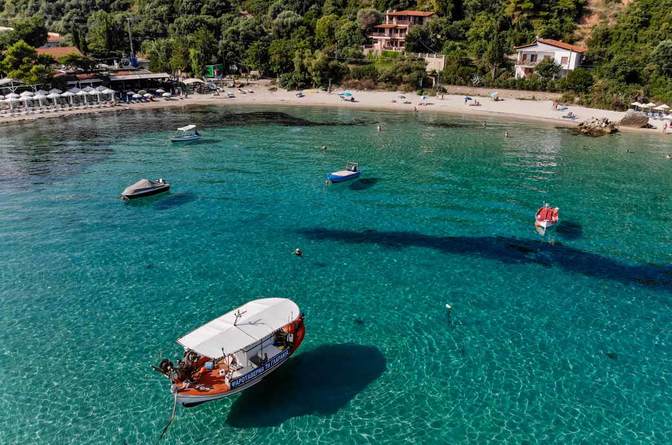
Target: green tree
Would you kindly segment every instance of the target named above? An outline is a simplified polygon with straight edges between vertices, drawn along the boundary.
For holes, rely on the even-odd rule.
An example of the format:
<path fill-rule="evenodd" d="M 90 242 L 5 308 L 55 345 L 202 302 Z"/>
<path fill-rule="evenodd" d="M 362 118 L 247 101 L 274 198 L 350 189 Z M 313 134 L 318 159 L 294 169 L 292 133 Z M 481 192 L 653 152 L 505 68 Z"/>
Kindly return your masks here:
<path fill-rule="evenodd" d="M 661 74 L 668 76 L 672 76 L 672 40 L 667 39 L 660 42 L 656 47 L 651 54 L 651 60 L 656 66 Z"/>
<path fill-rule="evenodd" d="M 372 31 L 374 25 L 381 23 L 383 19 L 383 15 L 377 10 L 373 8 L 366 8 L 360 9 L 357 13 L 357 22 L 362 30 L 367 33 Z"/>
<path fill-rule="evenodd" d="M 535 68 L 535 73 L 543 79 L 548 80 L 553 80 L 557 78 L 560 72 L 561 68 L 554 60 L 549 58 L 550 59 L 545 59 L 538 63 Z"/>
<path fill-rule="evenodd" d="M 22 40 L 32 47 L 39 47 L 43 45 L 47 42 L 48 33 L 42 16 L 32 16 L 34 17 L 22 18 L 18 18 L 12 23 L 13 31 L 9 33 L 10 42 L 12 43 Z"/>
<path fill-rule="evenodd" d="M 5 53 L 2 61 L 0 67 L 7 77 L 20 80 L 28 84 L 39 84 L 48 82 L 52 76 L 52 72 L 49 66 L 55 61 L 49 57 L 39 56 L 33 47 L 22 40 L 20 40 L 8 48 Z"/>
<path fill-rule="evenodd" d="M 335 42 L 335 35 L 339 20 L 338 15 L 332 14 L 330 15 L 326 15 L 317 20 L 315 28 L 315 35 L 316 43 L 322 47 L 325 47 L 331 45 Z"/>
<path fill-rule="evenodd" d="M 149 65 L 149 69 L 154 72 L 172 72 L 171 60 L 172 54 L 172 41 L 167 38 L 161 38 L 159 39 L 142 42 L 142 52 L 147 55 L 150 61 Z"/>
<path fill-rule="evenodd" d="M 577 68 L 577 69 L 570 71 L 562 81 L 562 89 L 569 90 L 579 93 L 588 93 L 590 90 L 594 82 L 591 72 L 583 68 Z"/>
<path fill-rule="evenodd" d="M 281 38 L 285 37 L 289 37 L 292 32 L 296 27 L 302 23 L 302 17 L 293 11 L 282 11 L 273 21 L 273 32 L 276 37 Z"/>
<path fill-rule="evenodd" d="M 103 56 L 111 54 L 117 54 L 129 51 L 130 47 L 128 41 L 125 26 L 126 21 L 124 15 L 109 13 L 101 10 L 93 13 L 89 18 L 87 22 L 88 29 L 87 38 L 87 44 L 90 51 Z"/>

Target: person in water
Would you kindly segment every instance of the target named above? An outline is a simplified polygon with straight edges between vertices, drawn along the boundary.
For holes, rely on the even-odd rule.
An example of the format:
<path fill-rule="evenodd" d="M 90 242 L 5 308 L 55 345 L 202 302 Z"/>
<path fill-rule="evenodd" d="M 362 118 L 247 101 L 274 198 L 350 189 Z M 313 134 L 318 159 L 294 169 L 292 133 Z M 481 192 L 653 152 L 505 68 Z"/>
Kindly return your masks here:
<path fill-rule="evenodd" d="M 298 257 L 302 257 L 303 255 L 303 253 L 301 249 L 300 248 L 296 248 L 294 252 L 294 255 Z"/>
<path fill-rule="evenodd" d="M 379 123 L 377 126 L 377 131 L 380 132 L 382 131 L 382 127 Z"/>
<path fill-rule="evenodd" d="M 507 131 L 509 130 L 505 131 L 505 138 L 509 138 L 510 136 L 509 132 Z"/>

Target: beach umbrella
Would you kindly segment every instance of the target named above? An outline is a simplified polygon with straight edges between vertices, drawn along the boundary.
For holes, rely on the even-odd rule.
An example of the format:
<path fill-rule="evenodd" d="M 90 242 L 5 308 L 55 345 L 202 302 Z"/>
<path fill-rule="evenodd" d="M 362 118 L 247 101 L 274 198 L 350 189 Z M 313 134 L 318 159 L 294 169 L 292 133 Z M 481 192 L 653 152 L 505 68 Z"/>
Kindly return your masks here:
<path fill-rule="evenodd" d="M 6 98 L 2 95 L 0 95 L 0 100 L 4 100 Z"/>
<path fill-rule="evenodd" d="M 42 106 L 42 100 L 47 98 L 47 96 L 46 95 L 39 92 L 33 97 L 33 100 L 37 100 L 40 106 Z"/>
<path fill-rule="evenodd" d="M 144 94 L 144 97 L 147 98 L 152 98 L 153 96 L 152 94 L 148 93 Z"/>
<path fill-rule="evenodd" d="M 156 90 L 157 95 L 158 94 L 162 94 L 165 93 L 165 90 L 164 90 L 160 88 Z"/>
<path fill-rule="evenodd" d="M 17 94 L 15 93 L 11 93 L 5 96 L 7 97 L 5 98 L 10 99 L 17 99 L 21 97 Z"/>
<path fill-rule="evenodd" d="M 20 94 L 20 97 L 31 97 L 35 94 L 29 91 L 25 91 Z"/>
<path fill-rule="evenodd" d="M 36 97 L 38 95 L 42 95 L 46 97 L 47 94 L 50 94 L 46 91 L 41 89 L 39 90 L 35 93 Z"/>
<path fill-rule="evenodd" d="M 57 93 L 53 92 L 55 93 L 51 93 L 46 97 L 53 100 L 55 106 L 57 103 L 57 99 L 61 97 L 62 96 L 58 93 Z"/>
<path fill-rule="evenodd" d="M 638 102 L 634 102 L 630 104 L 632 106 L 638 108 L 638 107 L 642 107 L 643 104 L 642 104 Z"/>
<path fill-rule="evenodd" d="M 144 90 L 140 90 L 139 89 L 138 94 L 143 95 L 147 94 L 147 91 L 143 89 Z"/>
<path fill-rule="evenodd" d="M 84 91 L 88 93 L 94 90 L 95 89 L 90 86 L 88 86 L 83 89 L 83 91 Z"/>
<path fill-rule="evenodd" d="M 650 102 L 641 106 L 643 107 L 641 108 L 652 108 L 656 106 L 656 104 L 654 103 Z"/>
<path fill-rule="evenodd" d="M 660 111 L 665 111 L 670 109 L 670 107 L 669 106 L 665 104 L 662 104 L 654 108 L 655 110 Z"/>
<path fill-rule="evenodd" d="M 492 92 L 490 95 L 490 97 L 494 98 L 498 96 L 498 92 Z"/>
<path fill-rule="evenodd" d="M 85 90 L 81 90 L 77 93 L 76 94 L 77 96 L 85 98 L 84 99 L 85 106 L 88 102 L 86 98 L 88 96 L 88 92 L 84 91 Z"/>
<path fill-rule="evenodd" d="M 134 96 L 136 93 L 132 91 L 127 91 L 125 94 L 128 96 Z"/>
<path fill-rule="evenodd" d="M 465 95 L 464 100 L 468 101 L 473 100 L 471 97 L 467 96 L 466 97 Z"/>
<path fill-rule="evenodd" d="M 17 97 L 11 97 L 7 99 L 6 98 L 6 102 L 10 104 L 10 109 L 13 109 L 13 104 L 21 101 L 22 100 Z M 17 94 L 16 96 L 18 96 Z"/>
<path fill-rule="evenodd" d="M 172 94 L 168 92 L 164 92 L 163 94 L 162 92 L 162 97 L 167 97 L 165 98 L 172 97 Z"/>
<path fill-rule="evenodd" d="M 60 94 L 63 92 L 60 89 L 54 88 L 48 91 L 49 94 Z"/>
<path fill-rule="evenodd" d="M 71 106 L 73 103 L 73 99 L 72 99 L 75 94 L 69 91 L 67 91 L 63 93 L 62 92 L 61 97 L 68 98 L 69 98 L 69 102 Z"/>
<path fill-rule="evenodd" d="M 138 94 L 133 94 L 132 97 L 134 99 L 141 99 L 142 97 L 142 95 Z"/>
<path fill-rule="evenodd" d="M 76 87 L 74 87 L 68 90 L 68 91 L 74 94 L 78 94 L 81 90 L 78 88 Z"/>
<path fill-rule="evenodd" d="M 107 88 L 101 85 L 101 86 L 96 87 L 95 89 L 100 92 L 104 92 Z"/>

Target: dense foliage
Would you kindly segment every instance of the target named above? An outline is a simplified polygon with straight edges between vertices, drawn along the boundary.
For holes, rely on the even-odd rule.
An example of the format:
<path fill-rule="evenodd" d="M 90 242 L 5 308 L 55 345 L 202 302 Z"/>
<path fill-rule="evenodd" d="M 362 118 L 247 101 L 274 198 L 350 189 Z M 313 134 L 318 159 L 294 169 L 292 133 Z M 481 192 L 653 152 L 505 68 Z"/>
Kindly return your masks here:
<path fill-rule="evenodd" d="M 531 42 L 537 36 L 572 41 L 588 0 L 195 0 L 0 0 L 0 24 L 15 26 L 15 32 L 0 35 L 0 50 L 22 40 L 33 47 L 46 40 L 46 28 L 65 34 L 70 41 L 92 57 L 112 59 L 127 55 L 132 44 L 151 59 L 151 69 L 197 76 L 204 74 L 206 64 L 221 63 L 229 73 L 259 72 L 279 79 L 284 86 L 295 88 L 341 82 L 364 87 L 401 86 L 407 89 L 426 87 L 429 82 L 422 61 L 399 54 L 364 57 L 362 47 L 375 24 L 380 23 L 384 10 L 409 8 L 433 11 L 437 15 L 424 26 L 412 28 L 407 39 L 407 50 L 416 53 L 441 53 L 447 56 L 446 68 L 436 78 L 439 82 L 556 91 L 571 91 L 585 103 L 618 108 L 636 95 L 672 100 L 672 0 L 634 0 L 613 25 L 597 26 L 589 43 L 589 69 L 578 69 L 565 79 L 558 79 L 558 67 L 550 63 L 541 64 L 537 74 L 529 79 L 514 79 L 510 56 L 514 46 Z"/>

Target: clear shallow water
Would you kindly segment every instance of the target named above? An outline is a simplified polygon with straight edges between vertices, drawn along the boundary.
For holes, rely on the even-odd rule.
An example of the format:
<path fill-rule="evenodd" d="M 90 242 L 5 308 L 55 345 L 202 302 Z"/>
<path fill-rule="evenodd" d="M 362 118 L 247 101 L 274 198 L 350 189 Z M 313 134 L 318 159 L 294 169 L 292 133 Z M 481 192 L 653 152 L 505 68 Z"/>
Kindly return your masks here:
<path fill-rule="evenodd" d="M 355 113 L 346 110 L 282 109 L 236 115 L 225 109 L 198 108 L 89 117 L 0 128 L 0 365 L 4 386 L 0 399 L 0 443 L 144 443 L 156 441 L 173 403 L 165 381 L 148 366 L 180 350 L 173 340 L 195 327 L 257 295 L 293 297 L 307 314 L 308 334 L 299 354 L 267 381 L 235 398 L 178 412 L 165 443 L 211 443 L 213 437 L 232 443 L 487 443 L 672 443 L 672 311 L 672 271 L 670 267 L 672 163 L 665 161 L 669 140 L 628 134 L 594 140 L 575 136 L 563 129 L 490 121 L 485 129 L 480 122 L 427 114 Z M 174 184 L 170 194 L 131 203 L 118 201 L 118 192 L 139 178 L 162 176 Z M 545 199 L 561 208 L 561 223 L 551 243 L 542 241 L 532 228 L 533 214 Z M 325 188 L 321 178 L 350 160 L 359 160 L 364 172 L 359 182 Z M 165 141 L 174 128 L 190 121 L 201 125 L 206 138 L 202 143 L 176 147 Z M 303 259 L 290 255 L 295 246 L 305 250 Z M 444 304 L 455 307 L 449 321 Z"/>

